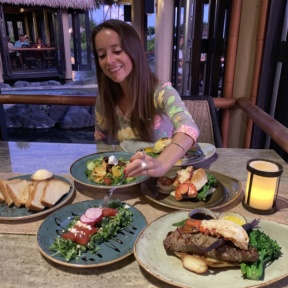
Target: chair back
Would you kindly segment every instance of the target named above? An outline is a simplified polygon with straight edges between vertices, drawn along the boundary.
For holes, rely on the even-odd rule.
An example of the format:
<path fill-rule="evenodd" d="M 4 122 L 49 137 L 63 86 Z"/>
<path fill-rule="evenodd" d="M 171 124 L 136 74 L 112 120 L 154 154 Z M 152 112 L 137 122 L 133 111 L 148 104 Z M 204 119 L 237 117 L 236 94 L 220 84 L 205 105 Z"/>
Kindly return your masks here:
<path fill-rule="evenodd" d="M 182 99 L 187 108 L 198 127 L 200 131 L 199 137 L 197 141 L 200 143 L 209 143 L 214 145 L 215 147 L 220 148 L 222 147 L 222 142 L 216 110 L 212 96 L 181 96 Z"/>

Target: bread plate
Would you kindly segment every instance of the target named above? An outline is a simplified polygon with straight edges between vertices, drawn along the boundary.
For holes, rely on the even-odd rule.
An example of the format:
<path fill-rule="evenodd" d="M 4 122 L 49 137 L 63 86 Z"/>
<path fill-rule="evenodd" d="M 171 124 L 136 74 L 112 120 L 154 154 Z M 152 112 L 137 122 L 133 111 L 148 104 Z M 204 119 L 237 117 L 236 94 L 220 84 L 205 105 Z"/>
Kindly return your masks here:
<path fill-rule="evenodd" d="M 75 259 L 68 262 L 60 255 L 50 250 L 49 247 L 59 235 L 58 233 L 63 231 L 63 227 L 67 227 L 67 226 L 71 220 L 67 218 L 75 215 L 82 215 L 88 208 L 101 205 L 101 200 L 88 200 L 63 207 L 50 215 L 49 215 L 41 225 L 37 233 L 37 242 L 40 253 L 46 258 L 53 262 L 64 266 L 80 268 L 91 268 L 108 265 L 119 261 L 127 257 L 132 254 L 135 241 L 142 229 L 148 224 L 143 214 L 139 210 L 132 206 L 129 208 L 133 214 L 133 221 L 130 226 L 124 229 L 114 238 L 99 245 L 100 249 L 95 255 L 89 252 L 83 252 L 81 259 Z"/>
<path fill-rule="evenodd" d="M 175 209 L 179 209 L 190 210 L 196 208 L 203 207 L 211 209 L 211 210 L 216 209 L 223 207 L 227 205 L 233 201 L 241 194 L 242 188 L 242 183 L 238 180 L 229 176 L 210 170 L 204 169 L 206 173 L 213 175 L 217 181 L 217 187 L 215 191 L 210 195 L 206 201 L 196 201 L 192 199 L 177 201 L 173 195 L 160 193 L 157 186 L 157 178 L 151 178 L 141 184 L 141 192 L 149 199 L 154 202 L 163 206 Z M 171 173 L 173 174 L 177 170 L 175 167 Z"/>
<path fill-rule="evenodd" d="M 109 151 L 111 152 L 97 153 L 91 154 L 80 158 L 73 163 L 70 168 L 70 173 L 76 182 L 78 182 L 86 186 L 91 188 L 108 189 L 115 187 L 115 185 L 109 185 L 99 184 L 95 182 L 89 180 L 85 173 L 87 166 L 87 161 L 95 160 L 95 159 L 106 156 L 109 157 L 113 155 L 118 159 L 122 158 L 129 161 L 130 159 L 133 155 L 133 153 L 125 152 L 115 152 Z M 142 175 L 144 176 L 139 176 L 135 178 L 135 179 L 128 183 L 118 185 L 120 189 L 121 188 L 124 188 L 132 186 L 140 183 L 150 177 L 146 175 Z"/>
<path fill-rule="evenodd" d="M 208 143 L 197 143 L 197 149 L 193 148 L 192 148 L 188 151 L 184 157 L 177 161 L 178 162 L 174 165 L 177 166 L 187 166 L 202 162 L 208 159 L 214 155 L 216 151 L 216 147 L 212 144 Z M 147 151 L 146 153 L 152 149 L 154 144 L 150 142 L 132 141 L 125 140 L 120 143 L 120 145 L 124 151 L 129 152 L 135 153 L 137 150 L 142 149 Z"/>
<path fill-rule="evenodd" d="M 134 246 L 134 254 L 140 266 L 153 276 L 167 283 L 180 287 L 194 288 L 211 287 L 226 287 L 233 288 L 256 287 L 268 286 L 287 276 L 288 272 L 287 268 L 288 264 L 288 246 L 286 240 L 288 236 L 288 226 L 269 221 L 261 220 L 259 224 L 260 229 L 277 241 L 282 248 L 281 251 L 284 254 L 265 268 L 265 275 L 264 280 L 260 281 L 249 280 L 243 278 L 241 273 L 240 268 L 222 268 L 211 270 L 210 276 L 204 274 L 200 275 L 188 271 L 183 268 L 181 261 L 176 257 L 167 255 L 163 245 L 163 241 L 166 237 L 169 231 L 175 230 L 175 226 L 171 225 L 180 221 L 188 217 L 188 213 L 184 211 L 176 211 L 165 215 L 155 220 L 142 230 L 137 239 Z"/>
<path fill-rule="evenodd" d="M 38 212 L 36 211 L 29 210 L 23 206 L 19 207 L 14 206 L 8 207 L 6 203 L 0 203 L 0 220 L 18 221 L 21 220 L 36 218 L 50 213 L 61 207 L 70 201 L 70 200 L 73 196 L 75 191 L 74 186 L 69 180 L 63 177 L 58 175 L 54 175 L 53 177 L 63 181 L 69 184 L 71 187 L 68 193 L 61 198 L 55 205 L 50 208 L 45 208 L 41 211 Z M 26 175 L 16 176 L 18 177 L 9 178 L 8 180 L 16 179 L 20 179 L 31 180 L 31 178 L 32 174 L 24 174 Z"/>

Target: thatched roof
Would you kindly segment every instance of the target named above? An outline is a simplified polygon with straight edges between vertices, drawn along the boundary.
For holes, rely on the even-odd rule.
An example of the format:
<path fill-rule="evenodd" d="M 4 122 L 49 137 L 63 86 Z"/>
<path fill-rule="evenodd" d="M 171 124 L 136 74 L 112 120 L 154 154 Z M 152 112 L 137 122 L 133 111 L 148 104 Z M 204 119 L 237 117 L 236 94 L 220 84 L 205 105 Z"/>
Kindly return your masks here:
<path fill-rule="evenodd" d="M 96 8 L 96 3 L 99 1 L 91 0 L 0 0 L 0 3 L 3 4 L 21 5 L 42 6 L 46 6 L 56 8 L 69 8 L 85 10 L 92 9 Z"/>

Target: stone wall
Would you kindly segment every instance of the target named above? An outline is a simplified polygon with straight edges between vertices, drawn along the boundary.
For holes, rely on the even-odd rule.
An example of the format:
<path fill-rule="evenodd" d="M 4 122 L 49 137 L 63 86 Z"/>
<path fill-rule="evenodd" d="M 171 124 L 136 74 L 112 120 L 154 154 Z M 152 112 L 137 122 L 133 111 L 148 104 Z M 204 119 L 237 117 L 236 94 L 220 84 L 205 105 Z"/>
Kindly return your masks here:
<path fill-rule="evenodd" d="M 95 116 L 94 107 L 86 106 L 74 106 L 52 105 L 39 105 L 33 104 L 29 105 L 25 104 L 17 104 L 13 105 L 4 105 L 6 124 L 7 128 L 33 128 L 42 129 L 51 128 L 56 126 L 65 129 L 93 127 L 95 122 Z M 12 87 L 8 84 L 4 83 L 0 83 L 0 88 L 4 88 L 2 93 L 4 94 L 5 89 L 26 88 L 35 92 L 33 88 L 37 89 L 37 94 L 41 94 L 41 89 L 47 89 L 51 88 L 51 94 L 54 88 L 56 94 L 57 92 L 57 88 L 69 87 L 73 91 L 69 94 L 82 95 L 87 95 L 84 88 L 91 84 L 95 81 L 94 76 L 90 78 L 80 79 L 76 81 L 73 81 L 63 85 L 59 82 L 54 80 L 39 82 L 35 82 L 19 81 L 15 82 L 14 87 Z M 95 85 L 95 94 L 97 93 L 97 89 Z M 63 91 L 60 94 L 65 95 Z M 26 90 L 24 94 L 28 94 Z"/>

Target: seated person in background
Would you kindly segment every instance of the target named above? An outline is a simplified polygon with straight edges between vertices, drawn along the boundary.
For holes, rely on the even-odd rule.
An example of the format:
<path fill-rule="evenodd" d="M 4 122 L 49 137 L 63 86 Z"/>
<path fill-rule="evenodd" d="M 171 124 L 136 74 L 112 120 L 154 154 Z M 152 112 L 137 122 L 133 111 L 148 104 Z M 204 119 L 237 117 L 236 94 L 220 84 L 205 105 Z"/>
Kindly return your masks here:
<path fill-rule="evenodd" d="M 37 48 L 40 48 L 45 47 L 45 43 L 44 45 L 42 38 L 38 37 L 36 40 L 36 44 Z"/>
<path fill-rule="evenodd" d="M 22 34 L 19 35 L 19 40 L 16 41 L 14 45 L 15 48 L 22 48 L 23 45 L 29 45 L 29 42 L 27 42 L 24 35 Z M 23 58 L 24 54 L 23 56 L 21 53 L 17 51 L 16 55 L 18 58 L 22 68 L 24 68 L 24 63 Z"/>
<path fill-rule="evenodd" d="M 12 61 L 12 65 L 15 66 L 16 66 L 16 51 L 9 50 L 11 49 L 9 48 L 14 48 L 14 44 L 11 41 L 10 37 L 8 35 L 7 39 L 7 43 L 9 52 L 10 60 Z"/>

